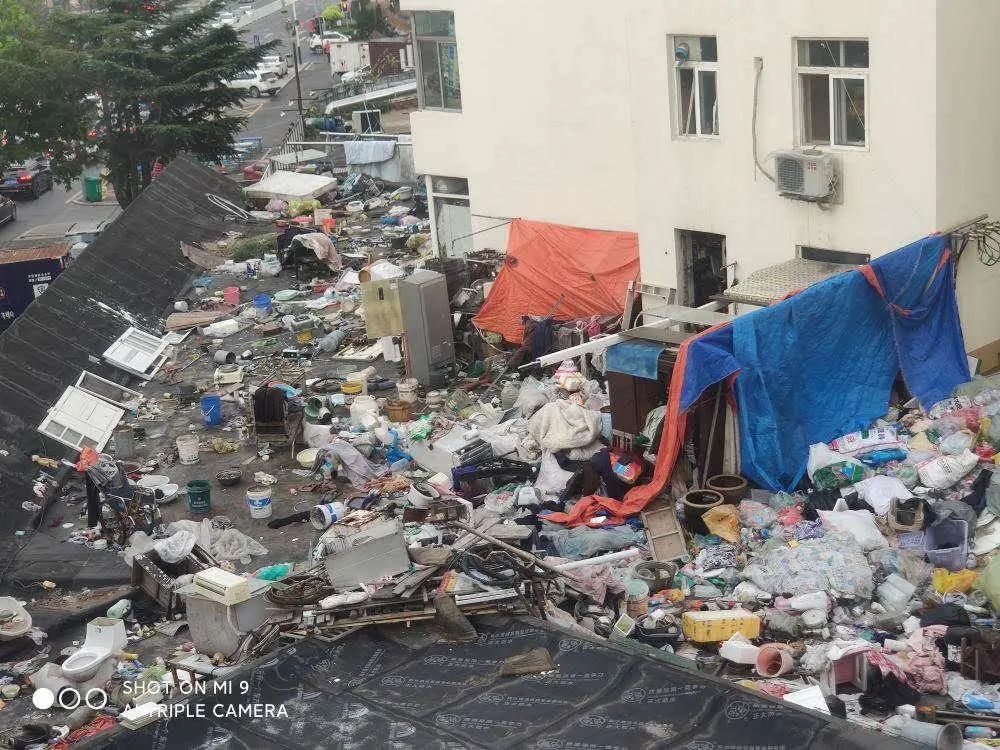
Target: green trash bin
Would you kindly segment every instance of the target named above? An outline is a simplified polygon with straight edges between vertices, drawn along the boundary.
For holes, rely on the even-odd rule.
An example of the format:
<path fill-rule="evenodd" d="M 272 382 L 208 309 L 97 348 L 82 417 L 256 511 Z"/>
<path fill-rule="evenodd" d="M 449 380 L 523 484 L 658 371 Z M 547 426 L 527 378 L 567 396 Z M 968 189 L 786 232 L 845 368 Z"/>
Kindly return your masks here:
<path fill-rule="evenodd" d="M 211 502 L 210 498 L 211 490 L 211 485 L 206 480 L 192 480 L 187 485 L 188 507 L 190 512 L 194 514 L 208 515 L 211 511 Z"/>
<path fill-rule="evenodd" d="M 103 186 L 101 177 L 84 177 L 84 189 L 85 197 L 88 202 L 99 202 L 103 200 Z"/>

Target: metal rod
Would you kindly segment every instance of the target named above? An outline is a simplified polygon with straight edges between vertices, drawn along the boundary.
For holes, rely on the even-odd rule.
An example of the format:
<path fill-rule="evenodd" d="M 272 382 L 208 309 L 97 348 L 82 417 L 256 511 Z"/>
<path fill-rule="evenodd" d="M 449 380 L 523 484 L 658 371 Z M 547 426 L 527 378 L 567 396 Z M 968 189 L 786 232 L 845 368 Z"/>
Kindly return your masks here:
<path fill-rule="evenodd" d="M 558 575 L 578 584 L 577 580 L 557 567 L 531 554 L 476 529 L 470 525 L 460 521 L 452 521 L 450 523 L 491 543 L 547 571 Z"/>
<path fill-rule="evenodd" d="M 954 233 L 961 229 L 985 220 L 989 217 L 989 213 L 983 213 L 974 218 L 954 225 L 944 230 L 940 230 L 940 234 L 945 235 L 949 235 Z"/>

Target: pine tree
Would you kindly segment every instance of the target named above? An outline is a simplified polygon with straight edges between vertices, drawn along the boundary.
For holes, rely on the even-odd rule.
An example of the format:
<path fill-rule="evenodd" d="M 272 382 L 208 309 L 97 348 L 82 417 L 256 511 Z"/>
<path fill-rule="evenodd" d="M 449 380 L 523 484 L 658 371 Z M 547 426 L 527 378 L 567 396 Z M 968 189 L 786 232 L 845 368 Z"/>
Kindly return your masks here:
<path fill-rule="evenodd" d="M 210 161 L 233 153 L 233 141 L 246 119 L 235 110 L 247 94 L 220 84 L 243 71 L 253 69 L 275 44 L 248 47 L 231 27 L 211 28 L 211 23 L 223 6 L 222 0 L 213 0 L 198 10 L 187 10 L 184 0 L 103 0 L 94 13 L 71 14 L 55 10 L 43 21 L 34 39 L 25 41 L 18 53 L 33 56 L 26 64 L 0 48 L 0 77 L 7 68 L 20 67 L 25 79 L 17 87 L 28 86 L 30 76 L 42 76 L 37 64 L 48 58 L 58 63 L 48 75 L 50 87 L 18 92 L 21 100 L 39 99 L 35 109 L 41 121 L 18 121 L 19 143 L 45 143 L 53 153 L 53 173 L 65 182 L 79 175 L 86 163 L 97 161 L 106 165 L 119 202 L 126 207 L 151 180 L 155 161 L 165 163 L 182 151 Z M 60 128 L 41 114 L 54 112 L 68 119 Z M 0 94 L 0 122 L 6 103 Z"/>

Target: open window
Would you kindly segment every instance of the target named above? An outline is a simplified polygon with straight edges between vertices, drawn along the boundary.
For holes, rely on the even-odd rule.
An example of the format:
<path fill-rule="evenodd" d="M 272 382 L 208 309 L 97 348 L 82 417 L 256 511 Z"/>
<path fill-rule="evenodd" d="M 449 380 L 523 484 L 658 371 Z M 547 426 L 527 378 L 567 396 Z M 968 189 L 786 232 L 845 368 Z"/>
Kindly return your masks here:
<path fill-rule="evenodd" d="M 421 106 L 426 109 L 461 111 L 462 103 L 454 14 L 446 11 L 422 11 L 413 13 L 413 23 L 416 51 L 419 90 Z"/>
<path fill-rule="evenodd" d="M 719 135 L 719 114 L 717 80 L 717 44 L 715 36 L 672 36 L 674 63 L 674 95 L 677 135 L 684 137 L 714 137 Z"/>
<path fill-rule="evenodd" d="M 87 371 L 83 371 L 75 384 L 77 388 L 90 394 L 98 397 L 127 411 L 135 411 L 144 397 L 138 392 L 118 384 Z"/>
<path fill-rule="evenodd" d="M 130 327 L 103 354 L 105 361 L 129 373 L 146 380 L 151 379 L 168 358 L 166 351 L 168 344 L 165 340 L 144 332 L 134 327 Z"/>
<path fill-rule="evenodd" d="M 116 427 L 125 414 L 125 410 L 77 387 L 69 386 L 39 426 L 38 431 L 73 449 L 79 450 L 88 446 L 99 452 L 104 448 Z"/>
<path fill-rule="evenodd" d="M 796 43 L 797 69 L 801 115 L 801 142 L 807 145 L 827 145 L 862 148 L 868 145 L 867 113 L 869 46 L 866 40 L 800 39 Z"/>

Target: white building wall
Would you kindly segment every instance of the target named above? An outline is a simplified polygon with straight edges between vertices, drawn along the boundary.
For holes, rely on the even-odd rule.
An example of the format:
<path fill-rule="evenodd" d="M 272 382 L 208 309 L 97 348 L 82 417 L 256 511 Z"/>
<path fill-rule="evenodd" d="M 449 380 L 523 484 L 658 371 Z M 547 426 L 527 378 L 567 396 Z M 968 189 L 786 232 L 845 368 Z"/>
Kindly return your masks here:
<path fill-rule="evenodd" d="M 1000 45 L 996 44 L 994 30 L 1000 29 L 1000 3 L 993 0 L 943 0 L 938 4 L 937 19 L 937 221 L 937 227 L 945 228 L 987 212 L 995 220 L 1000 218 L 1000 103 L 995 94 L 1000 68 Z M 1000 265 L 990 267 L 981 263 L 975 245 L 970 245 L 958 264 L 958 296 L 967 348 L 981 358 L 983 369 L 1000 367 Z"/>
<path fill-rule="evenodd" d="M 615 7 L 596 0 L 403 0 L 403 10 L 453 10 L 462 90 L 462 113 L 422 111 L 411 114 L 417 172 L 467 178 L 475 232 L 516 217 L 601 229 L 636 231 L 636 176 L 632 147 L 624 16 Z M 505 227 L 475 236 L 475 247 L 506 248 Z"/>
<path fill-rule="evenodd" d="M 797 245 L 882 254 L 936 229 L 935 180 L 937 165 L 935 157 L 935 0 L 842 0 L 836 3 L 798 0 L 701 0 L 694 2 L 667 1 L 629 3 L 628 26 L 634 133 L 638 170 L 638 207 L 643 280 L 675 287 L 677 280 L 676 228 L 725 234 L 727 261 L 736 261 L 735 278 L 794 256 Z M 833 149 L 841 161 L 842 204 L 823 210 L 818 205 L 778 197 L 771 182 L 754 168 L 751 130 L 755 57 L 764 58 L 759 97 L 758 152 L 761 156 L 798 145 L 794 38 L 867 38 L 870 46 L 870 71 L 867 108 L 869 148 L 862 150 Z M 674 34 L 715 35 L 718 43 L 719 137 L 714 140 L 678 138 L 674 132 L 671 102 Z M 765 160 L 765 167 L 773 172 L 773 160 Z"/>

